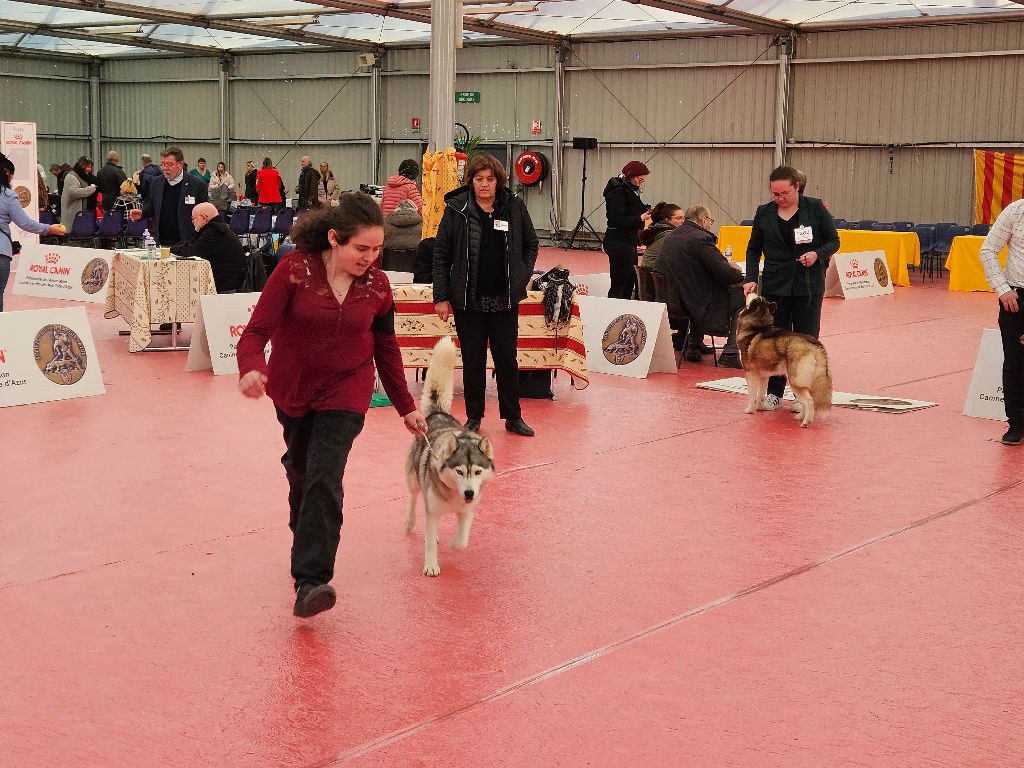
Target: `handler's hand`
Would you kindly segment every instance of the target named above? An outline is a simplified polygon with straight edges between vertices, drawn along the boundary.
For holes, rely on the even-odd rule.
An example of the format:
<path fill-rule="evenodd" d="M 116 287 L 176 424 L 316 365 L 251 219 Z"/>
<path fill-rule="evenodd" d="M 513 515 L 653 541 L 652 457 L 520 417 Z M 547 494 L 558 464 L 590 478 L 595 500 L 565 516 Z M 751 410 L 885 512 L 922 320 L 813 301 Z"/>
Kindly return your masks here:
<path fill-rule="evenodd" d="M 1017 292 L 1013 289 L 1011 289 L 999 296 L 999 301 L 1002 307 L 1008 312 L 1015 313 L 1019 311 Z"/>
<path fill-rule="evenodd" d="M 414 435 L 426 435 L 427 431 L 427 424 L 423 415 L 418 409 L 403 417 L 406 428 Z"/>
<path fill-rule="evenodd" d="M 139 221 L 142 217 L 142 209 L 132 209 L 128 211 L 129 220 L 134 221 Z"/>
<path fill-rule="evenodd" d="M 254 399 L 260 399 L 265 393 L 267 376 L 261 372 L 255 370 L 249 372 L 239 380 L 239 390 L 245 396 Z"/>
<path fill-rule="evenodd" d="M 744 296 L 746 296 L 753 292 L 755 292 L 757 287 L 757 282 L 749 282 L 743 284 L 743 288 Z"/>
<path fill-rule="evenodd" d="M 799 263 L 806 267 L 812 266 L 817 260 L 817 255 L 815 251 L 811 251 L 804 254 L 797 259 Z"/>
<path fill-rule="evenodd" d="M 446 322 L 449 318 L 451 314 L 451 306 L 450 302 L 444 301 L 435 304 L 435 310 L 438 316 L 441 320 Z"/>

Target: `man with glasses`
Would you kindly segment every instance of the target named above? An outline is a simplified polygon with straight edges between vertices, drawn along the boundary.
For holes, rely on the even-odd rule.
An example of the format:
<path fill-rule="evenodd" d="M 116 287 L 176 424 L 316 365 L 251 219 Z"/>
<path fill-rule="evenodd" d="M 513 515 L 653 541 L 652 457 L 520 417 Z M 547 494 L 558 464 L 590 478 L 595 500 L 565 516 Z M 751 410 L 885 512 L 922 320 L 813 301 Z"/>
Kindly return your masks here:
<path fill-rule="evenodd" d="M 197 233 L 192 221 L 192 212 L 197 205 L 208 201 L 207 184 L 201 179 L 184 172 L 184 159 L 182 149 L 171 145 L 161 152 L 161 164 L 162 178 L 154 179 L 149 186 L 149 196 L 145 199 L 143 210 L 129 211 L 129 217 L 134 221 L 144 218 L 148 220 L 150 232 L 160 246 L 174 246 L 193 239 Z"/>
<path fill-rule="evenodd" d="M 171 248 L 172 253 L 180 257 L 198 257 L 210 262 L 218 294 L 237 292 L 242 282 L 246 259 L 242 245 L 238 237 L 231 231 L 230 227 L 219 220 L 219 213 L 213 203 L 206 202 L 196 205 L 192 212 L 191 219 L 196 232 L 195 237 L 188 242 Z"/>

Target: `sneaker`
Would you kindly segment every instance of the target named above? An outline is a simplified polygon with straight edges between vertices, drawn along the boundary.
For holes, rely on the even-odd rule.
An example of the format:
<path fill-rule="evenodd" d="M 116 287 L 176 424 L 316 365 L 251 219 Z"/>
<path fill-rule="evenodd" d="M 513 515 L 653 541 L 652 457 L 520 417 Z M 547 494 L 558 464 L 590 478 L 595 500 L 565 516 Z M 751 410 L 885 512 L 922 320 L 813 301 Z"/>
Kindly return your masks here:
<path fill-rule="evenodd" d="M 531 437 L 535 435 L 534 430 L 521 418 L 506 419 L 505 426 L 506 431 L 523 436 Z"/>
<path fill-rule="evenodd" d="M 702 362 L 702 357 L 701 353 L 699 349 L 686 349 L 683 356 L 685 361 L 692 362 Z"/>
<path fill-rule="evenodd" d="M 774 411 L 780 406 L 781 402 L 780 398 L 777 396 L 772 394 L 768 394 L 763 399 L 760 410 L 767 411 Z"/>
<path fill-rule="evenodd" d="M 464 425 L 464 429 L 468 431 L 475 432 L 479 432 L 481 425 L 481 419 L 467 419 Z"/>
<path fill-rule="evenodd" d="M 722 367 L 740 369 L 743 367 L 740 357 L 738 353 L 732 353 L 728 354 L 722 353 L 718 359 L 718 366 Z"/>
<path fill-rule="evenodd" d="M 1008 445 L 1019 445 L 1024 439 L 1024 435 L 1022 435 L 1022 428 L 1019 426 L 1011 426 L 1001 438 L 1001 443 Z"/>
<path fill-rule="evenodd" d="M 336 592 L 329 584 L 311 584 L 307 583 L 300 586 L 297 591 L 293 614 L 300 617 L 308 618 L 333 607 L 336 603 Z"/>

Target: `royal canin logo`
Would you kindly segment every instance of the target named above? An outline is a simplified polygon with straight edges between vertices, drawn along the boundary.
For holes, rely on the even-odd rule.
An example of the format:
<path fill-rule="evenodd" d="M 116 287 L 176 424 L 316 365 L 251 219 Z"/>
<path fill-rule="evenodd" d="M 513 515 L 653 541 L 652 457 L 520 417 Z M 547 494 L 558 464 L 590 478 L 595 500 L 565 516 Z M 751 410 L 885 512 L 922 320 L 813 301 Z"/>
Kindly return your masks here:
<path fill-rule="evenodd" d="M 858 259 L 851 259 L 850 262 L 850 267 L 855 270 L 856 270 L 860 268 L 859 261 Z"/>
<path fill-rule="evenodd" d="M 60 255 L 57 253 L 47 253 L 44 258 L 47 264 L 57 264 L 60 259 Z"/>

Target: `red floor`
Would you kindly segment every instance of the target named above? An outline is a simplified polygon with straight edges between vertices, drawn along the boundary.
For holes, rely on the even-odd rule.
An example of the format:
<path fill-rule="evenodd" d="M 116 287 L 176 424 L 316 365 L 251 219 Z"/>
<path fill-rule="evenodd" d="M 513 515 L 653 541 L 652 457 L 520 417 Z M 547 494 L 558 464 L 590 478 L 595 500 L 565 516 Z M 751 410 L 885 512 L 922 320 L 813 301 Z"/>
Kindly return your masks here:
<path fill-rule="evenodd" d="M 0 410 L 5 447 L 0 542 L 0 614 L 8 624 L 0 650 L 0 765 L 15 768 L 93 767 L 564 766 L 1016 766 L 1024 764 L 1023 449 L 1000 446 L 1001 424 L 961 416 L 981 328 L 994 325 L 995 301 L 990 295 L 949 293 L 942 282 L 919 284 L 888 299 L 825 302 L 823 326 L 837 389 L 935 400 L 939 407 L 901 416 L 835 410 L 831 419 L 802 431 L 787 412 L 744 416 L 742 398 L 695 389 L 694 382 L 731 374 L 703 363 L 642 380 L 595 375 L 589 389 L 574 393 L 563 375 L 556 380 L 557 402 L 526 401 L 524 414 L 539 434 L 533 440 L 507 435 L 493 412 L 484 420 L 502 474 L 485 491 L 469 550 L 452 552 L 442 531 L 440 578 L 422 577 L 422 523 L 405 535 L 402 463 L 408 440 L 393 409 L 373 409 L 349 463 L 336 609 L 309 621 L 292 618 L 281 438 L 269 403 L 242 400 L 232 378 L 185 372 L 183 353 L 131 355 L 98 305 L 89 308 L 108 392 L 102 397 Z M 545 252 L 543 265 L 560 260 L 579 272 L 605 271 L 601 254 Z M 7 294 L 8 310 L 44 307 L 47 302 Z"/>

